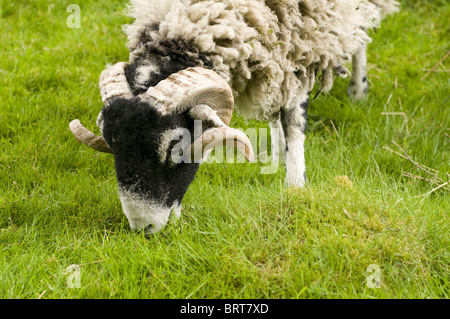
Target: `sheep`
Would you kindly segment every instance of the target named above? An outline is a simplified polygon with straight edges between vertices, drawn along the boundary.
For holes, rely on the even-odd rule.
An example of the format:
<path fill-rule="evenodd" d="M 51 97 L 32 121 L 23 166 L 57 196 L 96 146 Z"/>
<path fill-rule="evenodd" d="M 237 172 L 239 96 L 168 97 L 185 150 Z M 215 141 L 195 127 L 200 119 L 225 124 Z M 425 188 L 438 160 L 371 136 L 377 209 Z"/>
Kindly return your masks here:
<path fill-rule="evenodd" d="M 124 27 L 130 52 L 130 63 L 119 63 L 103 71 L 100 77 L 100 91 L 104 105 L 97 120 L 102 136 L 97 136 L 84 127 L 78 120 L 71 122 L 70 127 L 77 140 L 101 152 L 113 153 L 122 206 L 133 230 L 144 230 L 148 235 L 164 229 L 171 216 L 179 217 L 183 198 L 201 163 L 211 149 L 224 143 L 238 149 L 250 163 L 254 160 L 252 145 L 245 134 L 228 126 L 235 109 L 242 117 L 269 121 L 271 129 L 282 127 L 284 146 L 273 151 L 275 157 L 284 149 L 286 154 L 286 187 L 303 187 L 306 181 L 304 145 L 309 97 L 320 72 L 322 77 L 319 85 L 323 91 L 331 90 L 334 73 L 344 78 L 348 73 L 344 66 L 370 39 L 366 31 L 378 23 L 382 13 L 379 4 L 395 3 L 389 0 L 227 0 L 131 0 L 128 11 L 134 22 Z"/>

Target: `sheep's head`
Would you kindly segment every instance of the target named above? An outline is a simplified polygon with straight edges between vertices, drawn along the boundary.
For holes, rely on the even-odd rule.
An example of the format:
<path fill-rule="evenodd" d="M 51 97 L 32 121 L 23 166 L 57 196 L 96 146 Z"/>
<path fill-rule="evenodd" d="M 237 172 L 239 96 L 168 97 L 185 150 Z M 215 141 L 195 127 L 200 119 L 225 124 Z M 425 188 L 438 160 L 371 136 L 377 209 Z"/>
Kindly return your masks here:
<path fill-rule="evenodd" d="M 104 136 L 97 136 L 88 130 L 77 120 L 71 122 L 70 127 L 77 140 L 99 151 L 114 154 L 116 171 L 119 187 L 119 193 L 123 209 L 133 230 L 144 230 L 148 233 L 154 233 L 164 228 L 173 212 L 178 218 L 181 210 L 181 202 L 198 169 L 199 165 L 207 151 L 218 146 L 231 145 L 241 152 L 249 161 L 253 161 L 253 151 L 250 142 L 245 134 L 228 126 L 233 112 L 233 98 L 231 89 L 225 81 L 213 71 L 201 68 L 190 68 L 174 74 L 142 94 L 136 96 L 131 93 L 125 74 L 126 63 L 119 63 L 103 72 L 100 78 L 100 91 L 105 105 L 96 121 Z"/>

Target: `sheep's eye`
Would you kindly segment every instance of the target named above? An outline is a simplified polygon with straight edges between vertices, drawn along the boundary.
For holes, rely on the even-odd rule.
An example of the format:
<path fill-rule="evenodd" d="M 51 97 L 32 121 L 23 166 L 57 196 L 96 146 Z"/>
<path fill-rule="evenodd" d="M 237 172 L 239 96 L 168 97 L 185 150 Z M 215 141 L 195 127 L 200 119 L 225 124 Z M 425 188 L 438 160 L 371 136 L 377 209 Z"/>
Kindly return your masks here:
<path fill-rule="evenodd" d="M 169 145 L 169 147 L 167 151 L 167 160 L 168 162 L 174 164 L 180 164 L 184 154 L 184 145 L 183 140 L 181 137 L 180 139 L 176 139 L 171 141 Z"/>
<path fill-rule="evenodd" d="M 169 145 L 168 151 L 168 155 L 170 155 L 179 152 L 177 153 L 182 152 L 182 146 L 181 148 L 182 140 L 181 139 L 177 140 L 172 140 Z"/>

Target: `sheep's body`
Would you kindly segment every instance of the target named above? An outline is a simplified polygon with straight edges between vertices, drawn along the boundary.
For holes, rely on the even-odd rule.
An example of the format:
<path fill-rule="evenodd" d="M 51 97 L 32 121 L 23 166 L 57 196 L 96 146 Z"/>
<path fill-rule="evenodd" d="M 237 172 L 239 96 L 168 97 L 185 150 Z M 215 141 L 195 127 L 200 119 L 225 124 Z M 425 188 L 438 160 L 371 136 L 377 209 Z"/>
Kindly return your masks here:
<path fill-rule="evenodd" d="M 366 30 L 378 25 L 384 16 L 396 10 L 397 3 L 392 0 L 191 0 L 131 0 L 129 14 L 136 20 L 124 29 L 129 38 L 130 60 L 133 66 L 129 69 L 127 77 L 136 93 L 155 85 L 169 75 L 187 67 L 198 66 L 212 69 L 224 78 L 232 87 L 237 111 L 246 118 L 252 118 L 269 121 L 272 128 L 281 128 L 284 132 L 279 141 L 273 140 L 275 160 L 286 149 L 287 185 L 302 186 L 306 180 L 303 145 L 309 95 L 316 81 L 317 73 L 321 73 L 321 90 L 328 91 L 332 86 L 334 73 L 346 77 L 348 72 L 342 66 L 350 62 L 353 56 L 354 71 L 348 93 L 356 98 L 362 97 L 367 90 L 365 47 L 370 40 Z"/>
<path fill-rule="evenodd" d="M 269 120 L 277 119 L 281 107 L 291 104 L 298 94 L 297 90 L 310 91 L 314 85 L 317 71 L 322 71 L 322 88 L 325 92 L 331 88 L 333 81 L 333 69 L 349 62 L 353 54 L 370 40 L 365 30 L 377 25 L 382 15 L 389 13 L 395 8 L 395 1 L 367 0 L 230 0 L 226 1 L 212 0 L 169 0 L 165 1 L 149 0 L 131 0 L 130 14 L 135 20 L 131 25 L 124 27 L 129 39 L 130 57 L 131 62 L 144 58 L 149 62 L 156 57 L 149 57 L 149 46 L 154 49 L 161 45 L 161 51 L 171 48 L 164 43 L 169 39 L 182 39 L 196 50 L 186 51 L 199 60 L 199 65 L 210 62 L 210 67 L 228 81 L 234 92 L 237 111 L 245 117 Z M 155 77 L 148 72 L 158 73 L 158 60 L 143 71 L 142 83 L 145 88 L 146 76 Z"/>

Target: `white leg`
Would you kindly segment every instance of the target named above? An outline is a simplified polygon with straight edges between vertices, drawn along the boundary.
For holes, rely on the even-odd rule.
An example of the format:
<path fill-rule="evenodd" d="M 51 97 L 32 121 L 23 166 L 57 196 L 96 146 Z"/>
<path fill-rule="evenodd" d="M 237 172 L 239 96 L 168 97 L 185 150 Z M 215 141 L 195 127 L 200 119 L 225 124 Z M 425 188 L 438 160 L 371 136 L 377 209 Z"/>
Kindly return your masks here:
<path fill-rule="evenodd" d="M 368 84 L 367 75 L 367 70 L 366 72 L 367 65 L 366 46 L 362 46 L 353 56 L 352 61 L 352 71 L 350 84 L 348 88 L 348 93 L 351 98 L 355 100 L 360 100 L 366 96 L 369 88 Z"/>
<path fill-rule="evenodd" d="M 269 123 L 271 131 L 271 146 L 272 162 L 280 163 L 280 159 L 286 160 L 285 159 L 285 155 L 286 143 L 281 122 L 279 118 L 276 122 L 271 122 Z"/>
<path fill-rule="evenodd" d="M 304 154 L 304 141 L 305 139 L 304 134 L 300 134 L 297 138 L 289 142 L 289 150 L 286 154 L 286 173 L 285 186 L 288 187 L 294 186 L 299 188 L 303 187 L 306 182 L 306 168 Z"/>
<path fill-rule="evenodd" d="M 293 104 L 282 110 L 281 115 L 281 122 L 283 127 L 286 143 L 286 172 L 285 187 L 303 187 L 306 182 L 306 170 L 304 154 L 305 131 L 307 126 L 307 110 L 309 102 L 309 94 L 304 93 L 298 95 L 296 99 L 294 99 Z"/>

